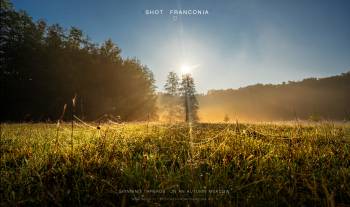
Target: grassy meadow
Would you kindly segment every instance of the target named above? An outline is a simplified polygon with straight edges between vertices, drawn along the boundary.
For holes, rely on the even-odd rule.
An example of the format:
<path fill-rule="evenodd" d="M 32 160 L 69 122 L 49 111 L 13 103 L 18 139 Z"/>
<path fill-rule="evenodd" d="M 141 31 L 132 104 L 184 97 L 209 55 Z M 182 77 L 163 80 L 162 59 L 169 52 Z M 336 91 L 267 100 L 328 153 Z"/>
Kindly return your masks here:
<path fill-rule="evenodd" d="M 325 206 L 350 206 L 350 126 L 346 124 L 325 123 L 310 124 L 293 123 L 287 124 L 274 123 L 258 124 L 249 123 L 209 124 L 195 124 L 190 126 L 183 124 L 168 125 L 157 123 L 104 124 L 98 127 L 93 123 L 84 124 L 75 123 L 74 128 L 68 123 L 60 124 L 2 124 L 0 149 L 1 153 L 0 170 L 1 185 L 0 190 L 0 206 L 185 206 Z"/>

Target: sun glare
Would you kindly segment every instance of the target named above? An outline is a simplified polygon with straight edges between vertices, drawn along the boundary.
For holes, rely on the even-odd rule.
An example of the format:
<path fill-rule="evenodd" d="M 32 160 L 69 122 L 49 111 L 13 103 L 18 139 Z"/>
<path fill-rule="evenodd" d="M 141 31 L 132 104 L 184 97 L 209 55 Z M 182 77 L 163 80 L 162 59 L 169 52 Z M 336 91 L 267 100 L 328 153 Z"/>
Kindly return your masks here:
<path fill-rule="evenodd" d="M 190 65 L 184 64 L 180 66 L 180 71 L 182 75 L 189 74 L 193 73 L 193 70 L 198 68 L 199 66 L 198 64 L 194 65 Z"/>
<path fill-rule="evenodd" d="M 183 74 L 187 74 L 191 73 L 191 67 L 187 65 L 183 64 L 185 65 L 182 65 L 180 69 L 181 69 L 181 73 Z"/>

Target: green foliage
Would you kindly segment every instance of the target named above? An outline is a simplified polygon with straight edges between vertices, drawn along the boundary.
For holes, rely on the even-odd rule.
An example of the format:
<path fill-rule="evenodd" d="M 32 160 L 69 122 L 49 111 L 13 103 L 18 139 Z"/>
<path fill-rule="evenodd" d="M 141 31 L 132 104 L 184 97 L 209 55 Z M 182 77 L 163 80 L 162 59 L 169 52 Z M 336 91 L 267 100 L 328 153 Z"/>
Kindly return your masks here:
<path fill-rule="evenodd" d="M 88 120 L 94 120 L 105 114 L 120 116 L 124 121 L 137 120 L 143 120 L 156 117 L 156 101 L 154 80 L 152 72 L 145 66 L 135 59 L 122 59 L 120 55 L 121 51 L 116 44 L 109 39 L 100 46 L 90 41 L 80 29 L 72 27 L 67 31 L 58 24 L 48 25 L 42 20 L 35 22 L 23 11 L 15 11 L 9 2 L 2 0 L 1 5 L 0 37 L 1 69 L 0 75 L 1 79 L 1 97 L 3 108 L 0 118 L 3 121 L 24 121 L 56 120 L 60 117 L 63 106 L 70 103 L 72 98 L 77 94 L 75 114 Z M 69 104 L 67 108 L 73 108 Z M 71 117 L 64 117 L 65 120 Z"/>
<path fill-rule="evenodd" d="M 102 125 L 99 129 L 76 125 L 74 133 L 74 150 L 71 149 L 71 129 L 69 125 L 35 124 L 3 124 L 1 130 L 0 148 L 1 206 L 70 206 L 74 205 L 91 206 L 131 206 L 160 205 L 164 206 L 179 205 L 201 206 L 206 205 L 213 206 L 347 206 L 350 202 L 350 160 L 349 125 L 336 125 L 332 123 L 318 123 L 317 125 L 245 124 L 196 124 L 189 130 L 188 125 L 133 124 L 109 125 Z M 162 194 L 151 193 L 146 190 L 165 190 Z M 127 193 L 126 190 L 141 190 L 141 193 Z M 224 190 L 224 193 L 210 193 L 210 190 Z M 161 196 L 179 200 L 159 200 Z M 186 193 L 178 193 L 183 189 Z M 203 192 L 195 194 L 195 190 Z"/>

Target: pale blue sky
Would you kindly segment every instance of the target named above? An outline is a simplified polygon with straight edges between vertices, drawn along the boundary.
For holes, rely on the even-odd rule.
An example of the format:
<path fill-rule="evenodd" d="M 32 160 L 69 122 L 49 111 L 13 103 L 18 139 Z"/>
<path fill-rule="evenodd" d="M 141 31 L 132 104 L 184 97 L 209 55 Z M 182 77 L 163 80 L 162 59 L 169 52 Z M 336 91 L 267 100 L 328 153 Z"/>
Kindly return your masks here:
<path fill-rule="evenodd" d="M 42 18 L 51 24 L 58 23 L 67 28 L 71 26 L 79 27 L 95 42 L 101 43 L 110 37 L 122 50 L 122 57 L 136 57 L 153 71 L 156 79 L 158 88 L 162 90 L 167 73 L 172 70 L 179 72 L 180 65 L 185 64 L 196 67 L 192 72 L 199 92 L 205 92 L 210 89 L 237 88 L 257 83 L 277 83 L 290 80 L 300 80 L 307 77 L 321 77 L 339 74 L 350 70 L 350 1 L 344 0 L 255 0 L 216 0 L 124 0 L 59 0 L 55 1 L 39 0 L 13 0 L 16 9 L 23 9 L 36 20 Z M 144 9 L 159 9 L 168 10 L 177 8 L 188 9 L 208 9 L 209 15 L 203 16 L 181 16 L 177 21 L 173 21 L 172 16 L 167 14 L 155 16 L 145 16 Z"/>

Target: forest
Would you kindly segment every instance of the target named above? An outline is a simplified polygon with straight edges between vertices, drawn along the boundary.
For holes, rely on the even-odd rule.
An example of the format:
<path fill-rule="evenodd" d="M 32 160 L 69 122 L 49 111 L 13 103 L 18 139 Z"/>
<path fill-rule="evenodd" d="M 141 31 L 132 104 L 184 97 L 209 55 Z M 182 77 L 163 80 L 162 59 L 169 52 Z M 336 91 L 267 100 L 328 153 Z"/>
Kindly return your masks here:
<path fill-rule="evenodd" d="M 316 121 L 327 120 L 350 121 L 350 98 L 349 94 L 350 88 L 350 71 L 341 75 L 324 78 L 308 78 L 301 81 L 288 81 L 290 82 L 275 85 L 269 84 L 258 84 L 237 89 L 215 90 L 208 91 L 206 95 L 198 95 L 198 99 L 200 107 L 199 116 L 202 121 L 223 121 L 225 116 L 233 121 L 237 120 L 254 121 L 279 121 L 294 120 L 298 119 Z"/>
<path fill-rule="evenodd" d="M 110 38 L 102 44 L 93 43 L 79 28 L 73 27 L 66 29 L 57 24 L 49 25 L 43 20 L 35 21 L 24 11 L 16 11 L 10 2 L 1 0 L 0 23 L 1 31 L 0 35 L 1 73 L 1 93 L 2 107 L 0 121 L 46 121 L 62 119 L 67 120 L 71 119 L 74 114 L 86 120 L 94 120 L 106 114 L 119 117 L 124 121 L 144 120 L 156 117 L 156 95 L 153 75 L 149 68 L 136 59 L 122 59 L 121 50 Z"/>

